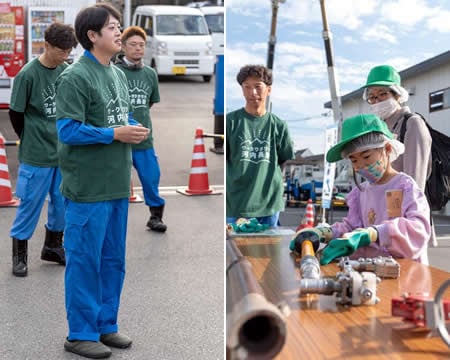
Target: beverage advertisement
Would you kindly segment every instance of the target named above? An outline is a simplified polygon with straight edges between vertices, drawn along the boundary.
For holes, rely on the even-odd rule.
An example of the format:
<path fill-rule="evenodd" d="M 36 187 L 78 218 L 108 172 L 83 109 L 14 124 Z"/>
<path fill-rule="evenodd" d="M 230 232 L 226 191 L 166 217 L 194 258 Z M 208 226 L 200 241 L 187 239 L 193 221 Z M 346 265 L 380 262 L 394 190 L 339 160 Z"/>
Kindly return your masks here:
<path fill-rule="evenodd" d="M 0 6 L 0 108 L 7 108 L 9 104 L 13 80 L 25 63 L 24 28 L 24 8 L 19 6 L 12 6 L 8 3 L 1 3 Z"/>
<path fill-rule="evenodd" d="M 47 7 L 37 7 L 39 8 L 30 7 L 28 13 L 29 17 L 28 18 L 28 61 L 38 56 L 43 53 L 45 41 L 44 39 L 45 31 L 49 25 L 55 22 L 65 23 L 65 13 L 64 9 L 58 9 Z"/>

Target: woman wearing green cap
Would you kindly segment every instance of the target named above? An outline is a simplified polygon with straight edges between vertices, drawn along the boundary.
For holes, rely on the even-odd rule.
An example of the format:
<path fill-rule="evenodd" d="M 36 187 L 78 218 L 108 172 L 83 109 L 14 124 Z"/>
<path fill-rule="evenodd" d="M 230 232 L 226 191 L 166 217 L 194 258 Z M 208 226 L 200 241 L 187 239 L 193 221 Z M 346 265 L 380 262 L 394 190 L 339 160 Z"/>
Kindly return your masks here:
<path fill-rule="evenodd" d="M 406 131 L 404 137 L 403 142 L 405 146 L 404 154 L 400 156 L 392 165 L 396 170 L 404 172 L 412 177 L 417 183 L 420 189 L 425 191 L 425 184 L 431 172 L 431 136 L 425 123 L 419 115 L 411 112 L 410 108 L 406 104 L 409 97 L 408 91 L 401 86 L 401 78 L 399 73 L 390 65 L 380 65 L 371 69 L 368 75 L 366 83 L 364 86 L 363 99 L 369 103 L 371 112 L 385 121 L 390 131 L 394 133 L 399 139 L 403 122 L 407 121 Z M 437 247 L 437 243 L 433 226 L 430 244 Z"/>
<path fill-rule="evenodd" d="M 427 246 L 430 236 L 430 210 L 426 197 L 415 181 L 409 175 L 395 170 L 391 164 L 404 150 L 403 144 L 396 140 L 383 121 L 374 114 L 364 114 L 346 119 L 342 126 L 342 140 L 328 151 L 326 156 L 327 162 L 336 162 L 342 159 L 349 159 L 355 172 L 367 180 L 358 185 L 347 195 L 348 215 L 341 221 L 330 226 L 311 229 L 304 229 L 300 232 L 312 232 L 324 242 L 329 242 L 322 252 L 320 259 L 321 264 L 326 264 L 338 257 L 351 255 L 352 258 L 384 256 L 392 256 L 396 258 L 409 258 L 428 265 Z"/>
<path fill-rule="evenodd" d="M 399 136 L 401 127 L 406 114 L 411 114 L 411 110 L 406 104 L 410 95 L 401 85 L 401 78 L 399 74 L 392 66 L 386 65 L 381 65 L 373 68 L 369 72 L 366 84 L 364 86 L 363 99 L 370 104 L 370 112 L 376 115 L 385 121 L 390 131 Z M 425 188 L 425 184 L 431 170 L 431 137 L 425 123 L 418 114 L 414 114 L 408 118 L 405 136 L 403 141 L 405 146 L 404 154 L 397 159 L 392 165 L 398 171 L 402 171 L 411 176 L 423 191 Z"/>

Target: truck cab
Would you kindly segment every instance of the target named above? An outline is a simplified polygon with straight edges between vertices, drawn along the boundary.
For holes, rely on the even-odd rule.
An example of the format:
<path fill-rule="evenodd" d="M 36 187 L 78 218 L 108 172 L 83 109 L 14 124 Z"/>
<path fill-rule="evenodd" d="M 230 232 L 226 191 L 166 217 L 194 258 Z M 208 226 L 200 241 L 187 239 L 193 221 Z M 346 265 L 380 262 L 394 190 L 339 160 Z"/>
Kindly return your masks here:
<path fill-rule="evenodd" d="M 210 32 L 212 37 L 213 47 L 213 51 L 215 55 L 224 55 L 224 6 L 203 6 L 198 8 L 200 9 L 204 15 Z"/>
<path fill-rule="evenodd" d="M 158 75 L 172 75 L 176 76 L 191 75 L 201 75 L 205 82 L 210 82 L 214 71 L 215 56 L 213 52 L 212 38 L 204 15 L 199 9 L 182 6 L 162 5 L 145 5 L 137 7 L 133 16 L 132 25 L 139 26 L 144 29 L 147 35 L 147 40 L 144 58 L 144 63 L 154 68 Z"/>

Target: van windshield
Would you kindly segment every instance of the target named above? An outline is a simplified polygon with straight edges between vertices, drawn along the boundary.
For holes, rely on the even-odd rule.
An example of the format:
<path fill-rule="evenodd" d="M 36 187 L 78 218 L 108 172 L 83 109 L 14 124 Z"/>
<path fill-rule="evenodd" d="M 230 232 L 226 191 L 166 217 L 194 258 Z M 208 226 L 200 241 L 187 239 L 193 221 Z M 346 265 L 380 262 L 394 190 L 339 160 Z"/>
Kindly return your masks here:
<path fill-rule="evenodd" d="M 209 29 L 212 33 L 224 33 L 224 15 L 222 14 L 205 14 L 205 18 L 208 25 Z"/>
<path fill-rule="evenodd" d="M 203 16 L 193 15 L 158 15 L 156 18 L 156 34 L 161 35 L 208 35 L 209 33 L 205 20 Z"/>

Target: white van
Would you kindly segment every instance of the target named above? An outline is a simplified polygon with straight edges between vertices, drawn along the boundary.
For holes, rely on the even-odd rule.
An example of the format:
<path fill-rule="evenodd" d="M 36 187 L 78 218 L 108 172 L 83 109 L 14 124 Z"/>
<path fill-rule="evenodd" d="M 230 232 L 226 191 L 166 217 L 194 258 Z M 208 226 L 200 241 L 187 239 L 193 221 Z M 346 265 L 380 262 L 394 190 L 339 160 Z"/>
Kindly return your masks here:
<path fill-rule="evenodd" d="M 224 55 L 224 6 L 203 6 L 198 8 L 201 10 L 204 15 L 206 20 L 212 37 L 213 45 L 213 50 L 215 55 Z"/>
<path fill-rule="evenodd" d="M 203 13 L 199 9 L 182 6 L 162 5 L 137 6 L 133 18 L 132 24 L 143 28 L 147 34 L 147 41 L 144 59 L 145 64 L 153 67 L 159 75 L 202 75 L 205 82 L 209 82 L 214 72 L 215 57 L 212 47 L 212 39 Z"/>

